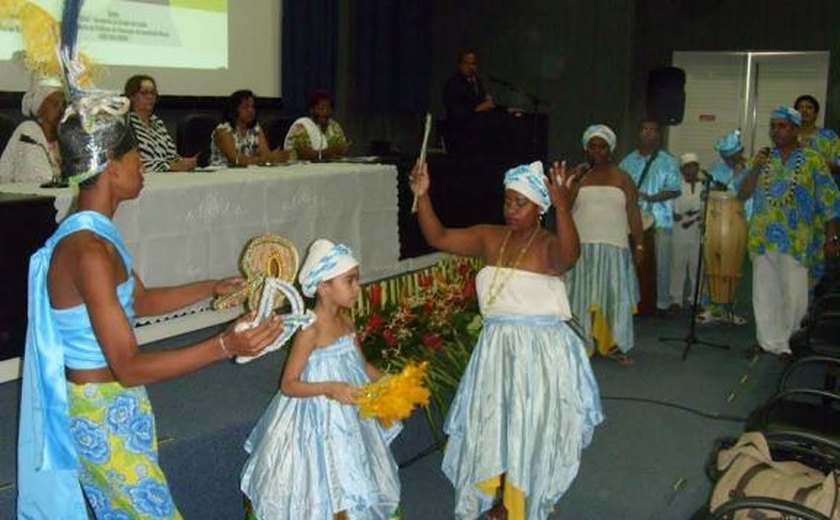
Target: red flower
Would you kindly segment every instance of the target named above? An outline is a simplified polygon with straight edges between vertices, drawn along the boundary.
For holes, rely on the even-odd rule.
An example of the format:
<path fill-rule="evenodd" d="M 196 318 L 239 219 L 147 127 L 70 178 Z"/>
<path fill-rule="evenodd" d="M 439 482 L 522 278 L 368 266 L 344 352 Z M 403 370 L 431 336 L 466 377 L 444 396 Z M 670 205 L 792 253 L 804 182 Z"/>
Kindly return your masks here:
<path fill-rule="evenodd" d="M 369 318 L 367 323 L 365 327 L 367 331 L 371 332 L 377 330 L 381 327 L 384 320 L 381 314 L 377 313 L 373 313 Z"/>
<path fill-rule="evenodd" d="M 388 346 L 392 347 L 396 345 L 396 338 L 392 329 L 385 329 L 382 334 L 383 338 Z"/>
<path fill-rule="evenodd" d="M 464 287 L 463 292 L 465 298 L 472 298 L 476 296 L 476 292 L 475 279 L 470 277 L 465 283 Z"/>
<path fill-rule="evenodd" d="M 382 287 L 380 283 L 375 283 L 370 286 L 368 295 L 369 295 L 371 309 L 376 310 L 380 309 L 382 301 Z"/>
<path fill-rule="evenodd" d="M 419 277 L 419 285 L 422 287 L 428 287 L 432 285 L 434 280 L 434 279 L 433 275 L 429 274 L 421 274 Z"/>
<path fill-rule="evenodd" d="M 443 340 L 440 336 L 432 332 L 428 332 L 423 335 L 421 339 L 421 343 L 428 348 L 434 351 L 439 351 L 443 344 Z"/>
<path fill-rule="evenodd" d="M 465 262 L 461 263 L 458 263 L 460 264 L 456 267 L 460 275 L 465 278 L 467 277 L 471 270 L 471 267 Z"/>

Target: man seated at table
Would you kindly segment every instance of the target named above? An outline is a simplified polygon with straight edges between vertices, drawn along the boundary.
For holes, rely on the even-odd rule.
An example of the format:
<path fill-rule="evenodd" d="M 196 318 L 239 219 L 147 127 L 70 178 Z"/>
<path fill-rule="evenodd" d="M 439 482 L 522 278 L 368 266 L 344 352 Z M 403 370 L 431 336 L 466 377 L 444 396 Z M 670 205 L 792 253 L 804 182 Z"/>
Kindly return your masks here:
<path fill-rule="evenodd" d="M 314 90 L 309 96 L 308 103 L 310 115 L 297 119 L 291 126 L 284 140 L 284 150 L 294 150 L 299 159 L 306 160 L 318 161 L 339 159 L 347 155 L 351 143 L 347 139 L 339 123 L 331 117 L 333 110 L 332 96 L 325 90 Z"/>

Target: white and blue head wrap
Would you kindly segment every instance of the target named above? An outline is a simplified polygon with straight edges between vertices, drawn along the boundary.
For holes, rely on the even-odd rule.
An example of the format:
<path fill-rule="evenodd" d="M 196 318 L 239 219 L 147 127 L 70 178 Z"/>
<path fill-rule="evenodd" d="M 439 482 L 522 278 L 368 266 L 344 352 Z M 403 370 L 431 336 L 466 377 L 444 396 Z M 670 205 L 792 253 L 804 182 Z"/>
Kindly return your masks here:
<path fill-rule="evenodd" d="M 301 269 L 299 276 L 299 281 L 304 295 L 311 298 L 315 296 L 319 284 L 336 277 L 359 265 L 357 260 L 353 256 L 352 251 L 344 244 L 334 244 L 330 241 L 325 239 L 319 239 L 311 244 L 308 255 Z"/>
<path fill-rule="evenodd" d="M 800 112 L 795 109 L 791 107 L 785 106 L 780 106 L 772 111 L 770 119 L 784 119 L 788 121 L 797 126 L 801 126 L 802 118 Z"/>
<path fill-rule="evenodd" d="M 504 180 L 505 189 L 510 189 L 520 193 L 540 207 L 540 213 L 543 214 L 547 211 L 551 204 L 547 187 L 545 183 L 545 176 L 543 172 L 543 166 L 539 160 L 528 165 L 521 165 L 511 169 L 506 172 Z"/>
<path fill-rule="evenodd" d="M 606 141 L 609 146 L 611 152 L 614 151 L 617 142 L 615 133 L 612 129 L 605 125 L 601 124 L 596 124 L 588 127 L 583 134 L 582 141 L 583 149 L 586 149 L 590 140 L 594 137 L 600 137 Z"/>
<path fill-rule="evenodd" d="M 743 145 L 740 138 L 741 134 L 740 129 L 735 129 L 725 135 L 716 142 L 714 149 L 724 157 L 730 157 L 742 151 L 743 149 Z"/>

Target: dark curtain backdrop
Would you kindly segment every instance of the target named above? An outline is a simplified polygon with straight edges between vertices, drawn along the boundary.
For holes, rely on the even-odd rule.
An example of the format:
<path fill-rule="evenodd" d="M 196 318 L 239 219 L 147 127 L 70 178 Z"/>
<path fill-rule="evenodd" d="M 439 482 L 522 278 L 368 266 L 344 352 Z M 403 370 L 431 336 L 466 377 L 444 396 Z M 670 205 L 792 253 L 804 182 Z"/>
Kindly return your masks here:
<path fill-rule="evenodd" d="M 429 107 L 429 83 L 431 75 L 431 26 L 432 2 L 425 0 L 359 0 L 357 4 L 355 30 L 355 100 L 358 108 L 373 111 L 392 113 L 426 112 Z"/>
<path fill-rule="evenodd" d="M 306 111 L 308 93 L 314 89 L 323 88 L 335 95 L 336 75 L 338 57 L 339 11 L 339 0 L 302 0 L 283 3 L 282 42 L 282 93 L 285 109 L 291 112 L 300 113 Z"/>

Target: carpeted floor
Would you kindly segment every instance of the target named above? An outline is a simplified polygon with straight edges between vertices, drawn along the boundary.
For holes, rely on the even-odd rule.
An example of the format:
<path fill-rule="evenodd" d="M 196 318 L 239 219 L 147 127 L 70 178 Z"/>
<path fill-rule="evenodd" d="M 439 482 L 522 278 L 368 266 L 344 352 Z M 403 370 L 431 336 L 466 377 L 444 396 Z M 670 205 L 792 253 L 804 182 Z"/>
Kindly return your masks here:
<path fill-rule="evenodd" d="M 688 323 L 687 313 L 675 313 L 658 318 L 637 318 L 637 347 L 632 353 L 635 363 L 629 368 L 599 357 L 592 361 L 601 389 L 607 420 L 596 432 L 592 445 L 584 452 L 579 475 L 550 518 L 576 519 L 686 519 L 706 500 L 710 487 L 703 470 L 713 441 L 721 435 L 736 435 L 743 429 L 741 418 L 771 394 L 783 366 L 770 355 L 748 360 L 742 351 L 754 341 L 754 326 L 704 325 L 696 327 L 698 339 L 729 344 L 729 351 L 695 344 L 683 361 Z M 219 364 L 193 375 L 148 388 L 157 414 L 162 462 L 184 518 L 206 520 L 243 518 L 237 477 L 245 457 L 240 445 L 277 388 L 283 353 L 273 353 L 247 365 Z M 398 462 L 412 462 L 401 469 L 403 502 L 406 520 L 452 519 L 453 490 L 440 470 L 441 453 L 435 451 L 419 459 L 415 456 L 434 443 L 421 414 L 414 415 L 393 448 Z M 0 518 L 14 518 L 15 488 L 15 452 L 19 381 L 0 385 Z M 168 345 L 188 343 L 213 330 L 177 338 Z M 675 342 L 660 342 L 662 337 L 677 337 Z M 738 313 L 748 314 L 748 305 Z"/>

